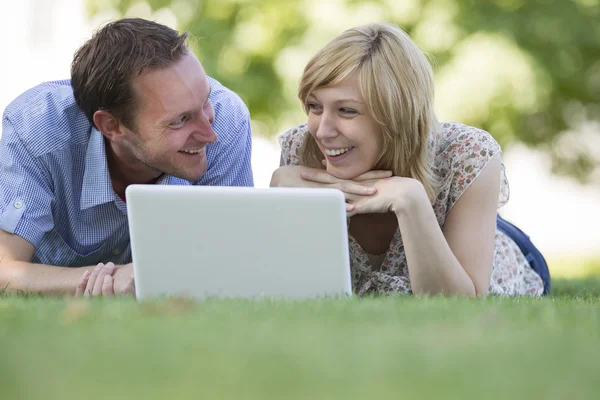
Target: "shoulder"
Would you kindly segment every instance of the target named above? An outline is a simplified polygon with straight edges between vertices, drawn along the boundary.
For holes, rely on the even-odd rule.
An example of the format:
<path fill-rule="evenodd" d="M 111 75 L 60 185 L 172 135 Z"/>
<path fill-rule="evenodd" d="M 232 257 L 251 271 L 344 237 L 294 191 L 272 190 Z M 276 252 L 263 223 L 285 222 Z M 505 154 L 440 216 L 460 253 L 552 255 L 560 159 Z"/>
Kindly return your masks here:
<path fill-rule="evenodd" d="M 208 77 L 209 82 L 211 86 L 210 100 L 214 108 L 215 118 L 212 125 L 216 132 L 220 143 L 227 146 L 235 145 L 245 140 L 250 140 L 251 136 L 250 114 L 246 105 L 239 95 L 223 85 L 214 78 Z"/>
<path fill-rule="evenodd" d="M 440 129 L 438 137 L 438 143 L 436 147 L 436 157 L 443 156 L 463 156 L 489 159 L 502 151 L 500 146 L 490 133 L 482 129 L 455 122 L 444 122 L 440 124 Z"/>
<path fill-rule="evenodd" d="M 68 80 L 42 83 L 26 91 L 13 100 L 4 111 L 4 120 L 12 126 L 14 133 L 11 137 L 3 138 L 3 141 L 14 141 L 18 140 L 24 143 L 33 156 L 38 156 L 88 141 L 91 125 L 84 114 L 76 104 L 71 86 Z"/>
<path fill-rule="evenodd" d="M 293 142 L 298 141 L 302 142 L 308 132 L 308 128 L 307 123 L 302 123 L 291 128 L 282 133 L 278 137 L 278 141 L 282 146 L 286 145 L 289 146 Z"/>
<path fill-rule="evenodd" d="M 302 145 L 307 134 L 309 135 L 307 123 L 304 123 L 287 130 L 278 136 L 278 141 L 281 147 L 281 155 L 285 165 L 297 165 L 301 163 L 301 155 L 300 153 Z"/>
<path fill-rule="evenodd" d="M 482 129 L 455 122 L 445 122 L 440 124 L 440 128 L 435 147 L 434 170 L 442 184 L 439 198 L 448 200 L 448 209 L 450 209 L 454 204 L 478 177 L 485 168 L 494 157 L 502 157 L 502 148 L 490 133 Z M 501 163 L 501 178 L 500 197 L 498 201 L 500 207 L 508 201 L 509 187 L 503 163 Z"/>
<path fill-rule="evenodd" d="M 215 122 L 222 123 L 240 122 L 249 118 L 250 114 L 246 104 L 238 94 L 228 88 L 212 77 L 208 77 L 211 88 L 210 99 L 215 110 Z"/>

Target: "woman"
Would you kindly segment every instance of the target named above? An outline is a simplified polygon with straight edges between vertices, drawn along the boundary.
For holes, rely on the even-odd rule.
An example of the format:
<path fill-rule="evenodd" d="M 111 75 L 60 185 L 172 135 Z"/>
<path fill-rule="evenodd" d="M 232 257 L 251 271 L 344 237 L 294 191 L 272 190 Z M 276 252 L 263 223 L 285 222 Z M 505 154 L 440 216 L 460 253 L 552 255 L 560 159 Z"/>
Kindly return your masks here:
<path fill-rule="evenodd" d="M 497 208 L 508 201 L 508 187 L 499 145 L 487 132 L 457 123 L 438 123 L 433 108 L 434 79 L 432 69 L 425 56 L 402 30 L 390 24 L 370 24 L 349 29 L 326 45 L 307 64 L 299 85 L 299 97 L 308 116 L 308 121 L 281 134 L 281 166 L 273 174 L 271 186 L 333 187 L 342 190 L 346 195 L 349 220 L 350 257 L 354 290 L 360 295 L 390 293 L 485 295 L 489 292 L 509 295 L 522 294 L 538 296 L 543 293 L 544 283 L 540 275 L 533 270 L 518 245 L 503 231 L 497 229 Z"/>

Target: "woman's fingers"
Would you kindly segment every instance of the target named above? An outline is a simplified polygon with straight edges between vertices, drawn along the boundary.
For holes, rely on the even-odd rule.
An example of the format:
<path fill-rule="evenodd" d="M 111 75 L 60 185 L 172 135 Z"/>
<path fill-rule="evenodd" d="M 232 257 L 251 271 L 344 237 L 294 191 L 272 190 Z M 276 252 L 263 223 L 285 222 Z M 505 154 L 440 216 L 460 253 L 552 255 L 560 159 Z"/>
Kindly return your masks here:
<path fill-rule="evenodd" d="M 346 216 L 350 218 L 351 217 L 357 214 L 358 214 L 355 209 L 350 209 L 352 210 L 347 210 Z"/>
<path fill-rule="evenodd" d="M 372 184 L 366 184 L 367 181 L 373 181 L 379 179 L 383 179 L 391 176 L 391 171 L 370 171 L 361 175 L 353 180 L 345 180 L 337 178 L 325 171 L 311 168 L 302 170 L 300 174 L 303 180 L 323 184 L 340 190 L 346 194 L 351 194 L 363 196 L 369 196 L 374 194 L 378 191 L 370 185 Z"/>
<path fill-rule="evenodd" d="M 350 181 L 345 181 L 332 185 L 346 194 L 354 195 L 369 196 L 374 194 L 378 191 L 372 187 L 366 186 Z"/>
<path fill-rule="evenodd" d="M 392 176 L 392 171 L 382 170 L 372 170 L 374 171 L 370 171 L 366 172 L 355 178 L 353 180 L 358 182 L 377 179 L 383 179 L 388 178 Z"/>
<path fill-rule="evenodd" d="M 313 182 L 325 184 L 332 184 L 342 181 L 335 177 L 324 170 L 321 170 L 312 168 L 302 169 L 301 174 L 302 179 Z"/>
<path fill-rule="evenodd" d="M 311 168 L 306 168 L 301 171 L 301 177 L 306 180 L 326 184 L 330 184 L 337 183 L 343 181 L 343 180 L 335 177 L 324 170 L 317 169 Z M 392 176 L 392 171 L 386 170 L 372 170 L 364 173 L 353 179 L 353 181 L 359 182 L 363 181 L 372 180 L 383 179 L 388 178 Z"/>
<path fill-rule="evenodd" d="M 364 196 L 360 195 L 350 194 L 346 193 L 345 196 L 346 202 L 350 204 L 354 204 L 364 198 Z"/>

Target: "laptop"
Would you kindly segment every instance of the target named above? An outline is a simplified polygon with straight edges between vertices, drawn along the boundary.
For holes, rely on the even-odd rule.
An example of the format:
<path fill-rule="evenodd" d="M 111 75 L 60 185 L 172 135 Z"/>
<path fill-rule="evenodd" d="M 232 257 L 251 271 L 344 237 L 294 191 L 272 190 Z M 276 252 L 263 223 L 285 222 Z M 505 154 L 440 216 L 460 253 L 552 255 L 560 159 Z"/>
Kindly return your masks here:
<path fill-rule="evenodd" d="M 342 192 L 334 189 L 267 188 L 159 185 L 131 185 L 126 189 L 127 207 L 137 300 L 164 297 L 203 299 L 210 298 L 267 299 L 303 299 L 327 297 L 346 297 L 352 295 L 345 200 Z"/>

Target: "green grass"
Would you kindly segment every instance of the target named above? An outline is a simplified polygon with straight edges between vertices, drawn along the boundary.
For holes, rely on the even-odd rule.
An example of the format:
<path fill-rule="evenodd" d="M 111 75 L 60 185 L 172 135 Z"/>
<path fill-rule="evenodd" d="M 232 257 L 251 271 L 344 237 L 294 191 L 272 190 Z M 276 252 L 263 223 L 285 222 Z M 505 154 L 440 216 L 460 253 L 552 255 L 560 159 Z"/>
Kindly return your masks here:
<path fill-rule="evenodd" d="M 521 399 L 596 399 L 600 390 L 600 276 L 577 280 L 554 280 L 552 296 L 543 299 L 495 298 L 480 299 L 395 297 L 294 302 L 208 301 L 200 303 L 172 300 L 138 303 L 132 299 L 96 299 L 89 301 L 6 295 L 0 298 L 0 399 L 177 399 L 181 398 L 290 399 L 358 398 Z"/>

